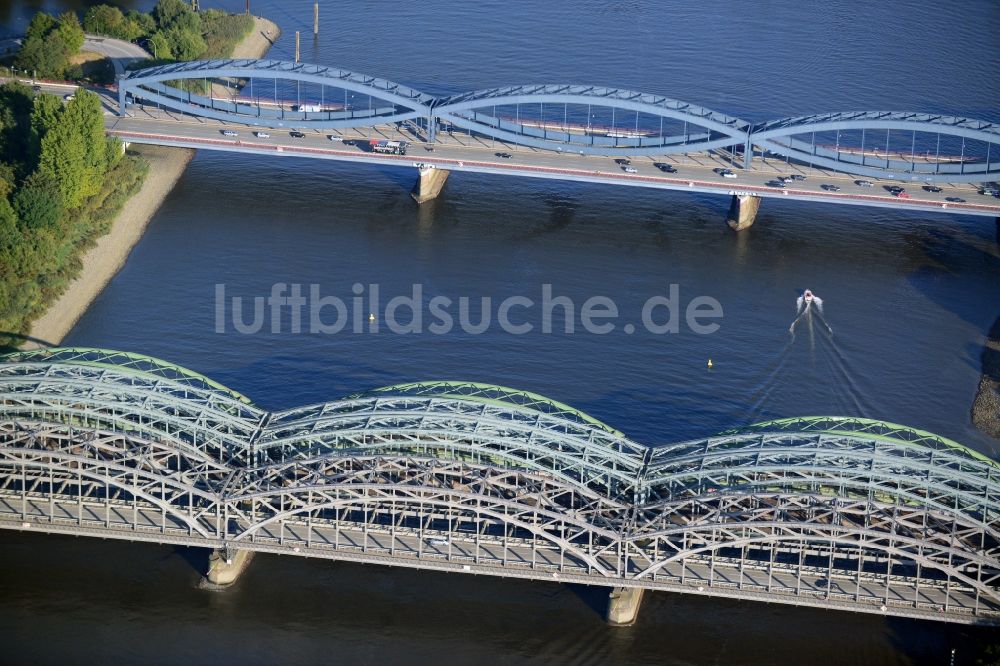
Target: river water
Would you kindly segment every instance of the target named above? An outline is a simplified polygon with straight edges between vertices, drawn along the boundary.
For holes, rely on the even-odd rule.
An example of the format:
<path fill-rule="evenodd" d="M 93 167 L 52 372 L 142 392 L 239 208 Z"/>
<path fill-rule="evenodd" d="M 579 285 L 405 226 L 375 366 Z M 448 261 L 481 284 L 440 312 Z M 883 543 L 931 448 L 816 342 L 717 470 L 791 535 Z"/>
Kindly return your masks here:
<path fill-rule="evenodd" d="M 275 409 L 326 400 L 362 389 L 418 379 L 465 379 L 524 388 L 576 406 L 646 444 L 673 442 L 768 418 L 815 414 L 859 414 L 934 431 L 996 457 L 998 444 L 970 426 L 969 410 L 978 384 L 982 337 L 1000 310 L 1000 262 L 993 221 L 766 200 L 754 228 L 736 235 L 724 225 L 727 200 L 705 196 L 453 173 L 441 198 L 418 208 L 409 197 L 411 170 L 201 153 L 195 158 L 124 267 L 64 342 L 139 351 L 194 368 Z M 952 647 L 958 663 L 971 663 L 981 642 L 995 638 L 981 630 L 777 606 L 648 594 L 636 626 L 609 630 L 601 618 L 606 591 L 261 556 L 234 590 L 213 594 L 194 587 L 205 554 L 175 548 L 0 533 L 0 636 L 17 661 L 76 662 L 80 653 L 128 662 L 602 662 L 692 664 L 946 664 Z M 1000 121 L 1000 84 L 986 67 L 1000 60 L 1000 7 L 991 2 L 800 3 L 771 2 L 738 7 L 727 2 L 551 2 L 542 7 L 506 2 L 321 2 L 321 36 L 311 39 L 312 2 L 260 1 L 252 7 L 285 30 L 271 56 L 291 59 L 295 30 L 303 30 L 303 60 L 369 73 L 437 94 L 527 82 L 583 82 L 660 93 L 753 120 L 834 110 L 915 109 Z M 495 320 L 484 334 L 312 333 L 216 331 L 215 285 L 224 284 L 229 296 L 267 296 L 276 282 L 310 285 L 349 301 L 353 284 L 378 284 L 383 302 L 420 284 L 425 297 L 541 297 L 542 284 L 580 305 L 594 295 L 614 300 L 622 317 L 611 334 L 541 332 L 538 311 L 515 317 L 536 324 L 525 336 L 504 333 Z M 700 295 L 716 299 L 724 310 L 717 333 L 625 333 L 649 297 L 667 294 L 677 284 L 681 307 Z M 796 296 L 805 287 L 823 296 L 832 336 L 818 327 L 788 335 Z M 34 8 L 68 5 L 17 1 L 0 8 L 0 24 L 20 33 Z M 239 10 L 240 1 L 201 3 Z"/>

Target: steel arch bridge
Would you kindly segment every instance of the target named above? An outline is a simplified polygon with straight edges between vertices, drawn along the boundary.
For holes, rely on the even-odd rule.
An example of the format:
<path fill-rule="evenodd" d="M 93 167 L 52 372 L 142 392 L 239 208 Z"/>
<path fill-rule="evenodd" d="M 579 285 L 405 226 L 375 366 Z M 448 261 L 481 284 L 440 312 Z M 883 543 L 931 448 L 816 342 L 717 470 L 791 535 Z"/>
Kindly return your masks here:
<path fill-rule="evenodd" d="M 228 60 L 174 63 L 126 72 L 118 81 L 119 113 L 124 116 L 128 102 L 137 100 L 193 116 L 260 127 L 293 127 L 303 129 L 375 128 L 410 123 L 425 141 L 433 142 L 440 131 L 464 130 L 472 134 L 532 148 L 585 155 L 624 156 L 657 156 L 725 149 L 735 155 L 740 153 L 747 169 L 755 158 L 779 157 L 842 173 L 901 180 L 958 183 L 986 181 L 1000 177 L 1000 127 L 995 123 L 919 112 L 875 111 L 831 113 L 754 123 L 660 95 L 590 85 L 550 84 L 506 86 L 438 98 L 392 81 L 331 67 L 269 60 Z M 209 81 L 224 82 L 227 92 L 223 97 L 210 93 Z M 193 90 L 199 81 L 204 82 L 198 93 Z"/>
<path fill-rule="evenodd" d="M 489 385 L 460 382 L 429 382 L 386 387 L 307 407 L 272 413 L 204 376 L 146 356 L 97 349 L 57 348 L 0 356 L 0 527 L 368 562 L 449 571 L 682 592 L 969 623 L 1000 624 L 1000 464 L 955 442 L 904 426 L 856 418 L 804 417 L 764 423 L 697 440 L 649 448 L 575 409 L 535 394 Z"/>

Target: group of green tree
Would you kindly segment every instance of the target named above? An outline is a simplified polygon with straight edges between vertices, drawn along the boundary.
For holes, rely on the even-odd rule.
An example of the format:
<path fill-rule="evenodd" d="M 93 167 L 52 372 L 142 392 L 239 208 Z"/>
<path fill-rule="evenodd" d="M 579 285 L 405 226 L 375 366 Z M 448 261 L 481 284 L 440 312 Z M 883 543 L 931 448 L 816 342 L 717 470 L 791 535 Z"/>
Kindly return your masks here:
<path fill-rule="evenodd" d="M 235 47 L 253 28 L 253 17 L 242 14 L 230 14 L 217 10 L 194 12 L 189 4 L 181 0 L 159 0 L 151 12 L 145 13 L 132 10 L 124 13 L 117 7 L 109 5 L 92 6 L 86 13 L 81 24 L 76 13 L 69 11 L 55 17 L 43 12 L 36 13 L 29 26 L 21 48 L 14 59 L 13 65 L 40 78 L 80 79 L 79 66 L 71 64 L 70 60 L 83 46 L 85 32 L 131 41 L 141 41 L 157 61 L 209 59 L 230 57 Z"/>
<path fill-rule="evenodd" d="M 121 143 L 105 136 L 102 107 L 97 94 L 82 90 L 66 103 L 58 97 L 45 94 L 34 96 L 28 87 L 14 82 L 0 86 L 0 332 L 25 333 L 30 323 L 61 292 L 79 269 L 79 254 L 106 230 L 111 218 L 142 181 L 145 165 L 135 157 L 122 158 Z"/>
<path fill-rule="evenodd" d="M 253 17 L 242 14 L 231 14 L 212 9 L 201 12 L 194 12 L 189 4 L 180 0 L 160 0 L 149 14 L 131 11 L 126 14 L 116 7 L 108 5 L 98 5 L 89 9 L 84 16 L 83 26 L 86 32 L 132 41 L 143 39 L 148 40 L 147 49 L 158 60 L 185 60 L 221 58 L 230 56 L 235 45 L 247 35 L 253 27 Z"/>
<path fill-rule="evenodd" d="M 37 12 L 28 27 L 22 46 L 13 62 L 15 66 L 43 78 L 72 76 L 70 61 L 70 57 L 79 52 L 84 42 L 84 31 L 75 12 L 66 12 L 55 18 L 45 12 Z"/>

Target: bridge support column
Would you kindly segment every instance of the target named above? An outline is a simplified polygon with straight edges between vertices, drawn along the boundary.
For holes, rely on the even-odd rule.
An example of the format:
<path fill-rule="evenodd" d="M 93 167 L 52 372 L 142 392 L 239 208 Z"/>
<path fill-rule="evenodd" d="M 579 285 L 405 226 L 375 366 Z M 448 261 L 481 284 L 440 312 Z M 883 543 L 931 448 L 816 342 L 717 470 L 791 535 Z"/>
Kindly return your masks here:
<path fill-rule="evenodd" d="M 607 622 L 613 626 L 628 626 L 634 624 L 637 618 L 640 605 L 645 590 L 641 588 L 613 588 L 609 595 L 609 604 L 607 614 Z"/>
<path fill-rule="evenodd" d="M 730 227 L 736 231 L 741 231 L 753 225 L 760 206 L 760 197 L 753 195 L 745 194 L 743 195 L 737 194 L 732 197 L 731 205 L 728 213 L 727 220 Z"/>
<path fill-rule="evenodd" d="M 432 167 L 420 167 L 418 180 L 413 189 L 411 195 L 418 204 L 434 199 L 439 195 L 451 171 Z"/>
<path fill-rule="evenodd" d="M 209 558 L 209 566 L 205 578 L 208 587 L 223 588 L 233 585 L 248 566 L 253 555 L 253 551 L 224 549 L 213 551 Z"/>

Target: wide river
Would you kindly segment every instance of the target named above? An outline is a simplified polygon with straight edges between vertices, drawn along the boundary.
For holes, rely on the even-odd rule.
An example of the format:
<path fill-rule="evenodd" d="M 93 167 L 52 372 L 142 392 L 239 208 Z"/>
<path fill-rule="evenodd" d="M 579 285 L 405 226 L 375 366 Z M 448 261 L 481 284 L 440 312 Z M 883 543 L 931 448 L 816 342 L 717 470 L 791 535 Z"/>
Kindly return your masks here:
<path fill-rule="evenodd" d="M 372 387 L 423 379 L 466 379 L 528 389 L 574 405 L 648 445 L 672 442 L 763 419 L 812 414 L 844 414 L 884 419 L 936 432 L 997 457 L 999 444 L 971 427 L 969 412 L 979 380 L 983 334 L 1000 313 L 1000 261 L 993 220 L 766 200 L 755 227 L 736 235 L 723 222 L 728 201 L 706 196 L 453 173 L 441 198 L 418 208 L 409 197 L 413 170 L 201 153 L 195 158 L 123 268 L 71 333 L 65 344 L 132 350 L 175 361 L 219 380 L 272 409 L 317 402 Z M 219 594 L 195 588 L 206 554 L 177 548 L 0 533 L 0 638 L 7 663 L 103 661 L 155 663 L 418 662 L 546 662 L 706 664 L 947 664 L 952 647 L 958 663 L 971 663 L 980 642 L 997 638 L 981 630 L 833 612 L 659 594 L 647 595 L 637 625 L 613 630 L 603 624 L 604 589 L 446 575 L 270 556 L 258 557 L 239 586 Z M 581 82 L 659 93 L 753 120 L 837 110 L 910 108 L 1000 121 L 1000 4 L 984 2 L 677 2 L 577 0 L 573 2 L 321 2 L 321 37 L 311 38 L 312 1 L 254 0 L 253 11 L 277 21 L 284 31 L 271 56 L 292 59 L 295 29 L 303 31 L 303 60 L 364 72 L 439 94 L 517 83 Z M 312 285 L 347 300 L 353 284 L 378 284 L 384 301 L 422 284 L 425 301 L 434 296 L 540 299 L 544 283 L 577 304 L 599 294 L 614 300 L 622 317 L 610 334 L 542 332 L 539 310 L 514 317 L 536 325 L 525 335 L 506 334 L 494 320 L 483 334 L 336 333 L 239 332 L 216 330 L 215 286 L 222 283 L 230 296 L 265 296 L 277 282 Z M 667 295 L 677 285 L 681 307 L 700 295 L 715 298 L 725 312 L 715 334 L 624 332 L 650 296 Z M 806 287 L 823 297 L 832 334 L 818 326 L 788 335 L 798 293 Z M 0 26 L 18 34 L 35 8 L 82 10 L 89 3 L 16 1 L 0 5 Z M 239 0 L 201 6 L 244 7 Z"/>

